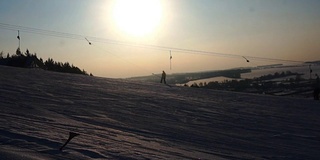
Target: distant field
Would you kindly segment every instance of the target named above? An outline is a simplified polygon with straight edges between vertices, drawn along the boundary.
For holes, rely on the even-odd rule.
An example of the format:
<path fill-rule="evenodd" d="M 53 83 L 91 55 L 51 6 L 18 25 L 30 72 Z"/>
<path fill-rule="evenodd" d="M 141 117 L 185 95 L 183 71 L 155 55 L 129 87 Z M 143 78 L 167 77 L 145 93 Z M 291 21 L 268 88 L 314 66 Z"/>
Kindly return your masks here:
<path fill-rule="evenodd" d="M 241 74 L 241 78 L 246 79 L 251 79 L 255 77 L 259 77 L 264 75 L 273 74 L 277 72 L 279 73 L 288 71 L 295 72 L 303 74 L 302 78 L 309 79 L 310 75 L 310 73 L 309 66 L 300 66 L 298 67 L 280 67 L 276 68 L 262 69 L 261 70 L 257 69 L 253 69 L 251 73 L 247 73 Z M 312 77 L 313 79 L 316 73 L 319 75 L 320 75 L 320 65 L 316 66 L 312 66 Z"/>
<path fill-rule="evenodd" d="M 190 86 L 191 85 L 195 83 L 199 84 L 200 83 L 207 83 L 216 81 L 218 82 L 222 82 L 226 80 L 232 80 L 251 79 L 256 77 L 260 77 L 264 75 L 273 74 L 277 72 L 279 73 L 288 71 L 295 72 L 302 74 L 302 78 L 307 79 L 309 79 L 310 75 L 310 73 L 309 66 L 300 66 L 298 67 L 280 67 L 276 68 L 260 69 L 252 69 L 252 72 L 248 73 L 245 73 L 241 74 L 241 79 L 224 77 L 222 76 L 210 78 L 202 79 L 198 80 L 190 81 L 187 83 L 186 84 Z M 312 66 L 312 78 L 316 78 L 315 77 L 316 72 L 319 76 L 320 74 L 320 67 L 319 65 L 317 66 Z M 284 77 L 284 79 L 291 78 L 289 77 Z"/>
<path fill-rule="evenodd" d="M 195 83 L 199 84 L 200 83 L 206 83 L 218 81 L 216 82 L 222 82 L 226 80 L 239 80 L 241 79 L 231 78 L 226 77 L 222 76 L 218 76 L 220 77 L 215 77 L 211 78 L 203 79 L 198 80 L 190 81 L 187 83 L 185 83 L 189 86 Z M 183 85 L 185 84 L 180 84 Z"/>

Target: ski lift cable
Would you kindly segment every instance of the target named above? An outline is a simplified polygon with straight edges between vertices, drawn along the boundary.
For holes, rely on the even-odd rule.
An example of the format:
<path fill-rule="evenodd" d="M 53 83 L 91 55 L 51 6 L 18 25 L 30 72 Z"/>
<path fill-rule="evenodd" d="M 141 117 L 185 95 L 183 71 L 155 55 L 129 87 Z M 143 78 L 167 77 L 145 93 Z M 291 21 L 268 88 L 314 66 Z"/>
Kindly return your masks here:
<path fill-rule="evenodd" d="M 56 31 L 53 31 L 41 29 L 28 27 L 13 25 L 8 24 L 0 23 L 0 27 L 5 27 L 17 30 L 20 30 L 25 32 L 34 33 L 41 33 L 50 35 L 54 35 L 70 37 L 76 37 L 81 38 L 79 37 L 83 37 L 85 36 L 76 34 L 60 32 Z"/>
<path fill-rule="evenodd" d="M 3 29 L 16 31 L 19 30 L 23 32 L 34 34 L 38 34 L 43 35 L 56 37 L 74 39 L 81 40 L 88 38 L 90 39 L 90 42 L 96 42 L 112 44 L 117 45 L 122 45 L 136 47 L 137 47 L 160 50 L 164 50 L 176 52 L 186 53 L 200 55 L 215 56 L 235 58 L 241 58 L 245 57 L 245 59 L 264 61 L 277 61 L 286 62 L 299 63 L 303 63 L 303 61 L 299 61 L 283 59 L 271 58 L 253 56 L 249 56 L 239 55 L 235 54 L 221 53 L 206 51 L 188 49 L 171 47 L 144 44 L 128 42 L 118 41 L 109 39 L 94 37 L 76 34 L 60 32 L 47 30 L 28 27 L 21 26 L 2 23 L 0 23 L 0 28 Z"/>
<path fill-rule="evenodd" d="M 130 61 L 129 61 L 118 55 L 113 53 L 112 52 L 105 49 L 92 43 L 86 38 L 84 38 L 88 41 L 89 45 L 90 45 L 94 46 L 96 49 L 100 49 L 98 50 L 105 52 L 103 53 L 107 53 L 110 54 L 126 63 L 128 63 L 136 67 L 137 68 L 138 68 L 145 71 L 147 73 L 152 73 L 152 75 L 154 75 L 151 71 L 146 69 L 146 68 L 140 66 Z"/>
<path fill-rule="evenodd" d="M 21 30 L 19 29 L 20 32 L 35 34 L 49 36 L 54 37 L 65 38 L 79 40 L 83 40 L 83 37 L 77 37 L 65 35 L 60 35 L 51 33 L 41 32 L 37 32 L 25 30 Z M 7 28 L 0 26 L 1 29 L 4 29 L 13 31 L 17 31 L 18 29 L 11 28 Z"/>

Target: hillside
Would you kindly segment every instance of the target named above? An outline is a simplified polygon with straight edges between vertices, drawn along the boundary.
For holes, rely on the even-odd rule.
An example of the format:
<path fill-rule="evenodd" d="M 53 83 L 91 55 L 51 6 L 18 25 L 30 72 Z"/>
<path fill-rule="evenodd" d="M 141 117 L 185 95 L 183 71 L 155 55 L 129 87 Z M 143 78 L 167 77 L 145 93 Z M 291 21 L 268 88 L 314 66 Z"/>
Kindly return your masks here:
<path fill-rule="evenodd" d="M 0 123 L 0 159 L 42 159 L 46 160 L 85 159 L 320 159 L 320 102 L 307 99 L 295 99 L 287 97 L 279 97 L 210 90 L 196 88 L 170 87 L 157 83 L 144 83 L 119 79 L 112 79 L 62 73 L 58 73 L 35 69 L 28 69 L 0 66 Z M 69 131 L 81 134 L 76 137 L 60 152 L 59 149 L 67 139 Z"/>

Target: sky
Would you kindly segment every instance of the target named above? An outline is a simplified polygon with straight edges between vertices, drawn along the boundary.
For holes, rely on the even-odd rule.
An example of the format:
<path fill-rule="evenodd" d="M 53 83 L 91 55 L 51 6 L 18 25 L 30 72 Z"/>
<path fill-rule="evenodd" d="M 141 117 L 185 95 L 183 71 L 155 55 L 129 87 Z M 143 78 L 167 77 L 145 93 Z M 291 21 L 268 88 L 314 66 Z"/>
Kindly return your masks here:
<path fill-rule="evenodd" d="M 14 54 L 19 44 L 17 35 L 20 29 L 20 47 L 23 52 L 27 49 L 45 60 L 50 57 L 57 61 L 71 63 L 97 76 L 115 78 L 149 75 L 153 73 L 161 73 L 164 69 L 168 74 L 175 73 L 215 70 L 271 64 L 285 62 L 271 61 L 267 59 L 281 59 L 295 61 L 311 61 L 320 59 L 320 0 L 181 0 L 94 0 L 54 0 L 0 0 L 0 52 Z M 47 33 L 51 30 L 55 33 L 62 32 L 64 36 L 39 34 L 21 29 L 27 27 Z M 75 38 L 65 35 L 82 35 Z M 183 52 L 186 50 L 193 50 L 193 52 Z M 152 46 L 157 46 L 153 48 L 141 46 Z M 244 58 L 250 59 L 249 64 Z M 10 25 L 20 27 L 6 27 Z M 92 44 L 88 44 L 86 37 Z M 268 58 L 263 60 L 254 58 Z M 110 42 L 122 42 L 115 44 Z M 132 44 L 140 44 L 138 47 Z M 170 49 L 172 58 L 170 60 Z"/>

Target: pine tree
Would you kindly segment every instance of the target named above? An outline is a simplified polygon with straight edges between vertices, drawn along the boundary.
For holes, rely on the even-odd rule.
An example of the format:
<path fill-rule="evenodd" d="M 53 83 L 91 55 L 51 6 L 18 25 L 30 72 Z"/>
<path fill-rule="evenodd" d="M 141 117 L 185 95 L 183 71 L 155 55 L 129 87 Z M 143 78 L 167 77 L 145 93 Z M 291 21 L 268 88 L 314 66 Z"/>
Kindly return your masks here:
<path fill-rule="evenodd" d="M 17 48 L 16 53 L 17 56 L 21 56 L 22 55 L 20 49 L 21 48 Z"/>

